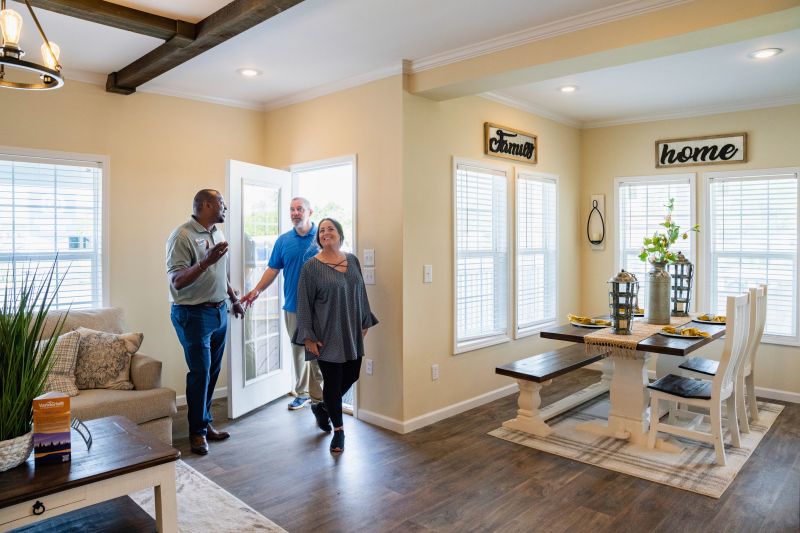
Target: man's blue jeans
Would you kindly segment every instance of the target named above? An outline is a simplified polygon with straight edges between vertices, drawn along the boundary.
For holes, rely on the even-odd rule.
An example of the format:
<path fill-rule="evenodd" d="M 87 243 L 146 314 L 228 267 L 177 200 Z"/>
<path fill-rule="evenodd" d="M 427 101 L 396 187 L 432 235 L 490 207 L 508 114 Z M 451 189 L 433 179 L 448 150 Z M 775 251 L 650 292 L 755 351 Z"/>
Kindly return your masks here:
<path fill-rule="evenodd" d="M 221 362 L 224 353 L 228 321 L 226 304 L 218 308 L 197 305 L 191 306 L 172 304 L 171 319 L 179 340 L 183 347 L 185 357 L 189 370 L 186 379 L 186 398 L 188 409 L 189 433 L 195 435 L 206 435 L 208 424 L 212 423 L 211 406 L 212 396 L 221 368 Z"/>

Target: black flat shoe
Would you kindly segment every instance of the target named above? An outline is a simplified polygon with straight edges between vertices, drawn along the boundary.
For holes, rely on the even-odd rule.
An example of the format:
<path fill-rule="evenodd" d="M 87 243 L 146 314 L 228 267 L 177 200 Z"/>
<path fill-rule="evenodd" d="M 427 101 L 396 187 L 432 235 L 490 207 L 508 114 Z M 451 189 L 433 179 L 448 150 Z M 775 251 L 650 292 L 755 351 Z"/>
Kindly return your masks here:
<path fill-rule="evenodd" d="M 329 416 L 323 402 L 318 403 L 312 403 L 311 410 L 315 417 L 318 427 L 324 432 L 328 433 L 333 429 L 329 422 Z"/>
<path fill-rule="evenodd" d="M 345 436 L 343 430 L 336 430 L 330 444 L 330 453 L 339 453 L 344 451 L 344 444 Z"/>

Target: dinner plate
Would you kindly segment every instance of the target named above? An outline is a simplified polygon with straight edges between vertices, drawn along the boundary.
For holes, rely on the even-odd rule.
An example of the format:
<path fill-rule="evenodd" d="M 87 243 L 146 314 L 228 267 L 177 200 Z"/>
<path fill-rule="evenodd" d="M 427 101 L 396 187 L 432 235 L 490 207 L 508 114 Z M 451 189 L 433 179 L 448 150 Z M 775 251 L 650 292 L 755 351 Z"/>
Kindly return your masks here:
<path fill-rule="evenodd" d="M 669 333 L 661 331 L 657 332 L 663 336 L 679 338 L 686 339 L 692 339 L 705 338 L 704 336 L 698 335 L 690 336 L 692 335 L 682 335 L 678 333 L 672 334 L 674 333 Z"/>
<path fill-rule="evenodd" d="M 571 324 L 578 327 L 593 328 L 607 328 L 612 326 L 610 325 L 590 324 L 586 324 L 574 322 L 570 322 L 570 325 Z"/>
<path fill-rule="evenodd" d="M 721 322 L 706 320 L 702 320 L 698 318 L 695 318 L 691 321 L 705 324 L 720 325 L 726 325 L 726 322 Z"/>

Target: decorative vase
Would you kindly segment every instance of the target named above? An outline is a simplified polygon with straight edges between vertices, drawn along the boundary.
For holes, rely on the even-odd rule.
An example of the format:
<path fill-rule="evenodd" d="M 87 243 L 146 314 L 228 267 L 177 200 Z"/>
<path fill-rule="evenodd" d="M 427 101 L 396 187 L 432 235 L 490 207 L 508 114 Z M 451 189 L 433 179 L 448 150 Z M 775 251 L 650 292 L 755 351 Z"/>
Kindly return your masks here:
<path fill-rule="evenodd" d="M 8 440 L 0 441 L 0 472 L 6 471 L 19 465 L 26 461 L 30 455 L 33 448 L 33 433 L 32 431 L 24 435 Z"/>
<path fill-rule="evenodd" d="M 645 316 L 647 323 L 659 325 L 670 325 L 670 297 L 671 277 L 669 273 L 666 269 L 666 262 L 652 262 L 653 268 L 647 274 L 647 289 L 648 301 Z"/>

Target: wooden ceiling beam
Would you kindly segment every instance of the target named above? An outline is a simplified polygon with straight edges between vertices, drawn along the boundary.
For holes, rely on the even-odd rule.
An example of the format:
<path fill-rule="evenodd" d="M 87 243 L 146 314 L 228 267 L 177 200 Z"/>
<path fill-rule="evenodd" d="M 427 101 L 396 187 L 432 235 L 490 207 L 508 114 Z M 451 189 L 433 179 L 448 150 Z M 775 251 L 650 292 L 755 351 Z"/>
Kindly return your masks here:
<path fill-rule="evenodd" d="M 111 73 L 108 77 L 106 87 L 107 91 L 122 94 L 131 94 L 141 85 L 229 39 L 276 15 L 298 4 L 304 0 L 234 0 L 195 25 L 195 38 L 190 40 L 177 35 L 171 38 L 165 43 L 117 72 Z"/>
<path fill-rule="evenodd" d="M 116 28 L 121 29 L 167 41 L 178 35 L 185 39 L 194 39 L 195 25 L 186 21 L 174 19 L 123 6 L 102 0 L 29 0 L 30 4 L 34 7 Z M 25 0 L 16 0 L 23 4 Z"/>

